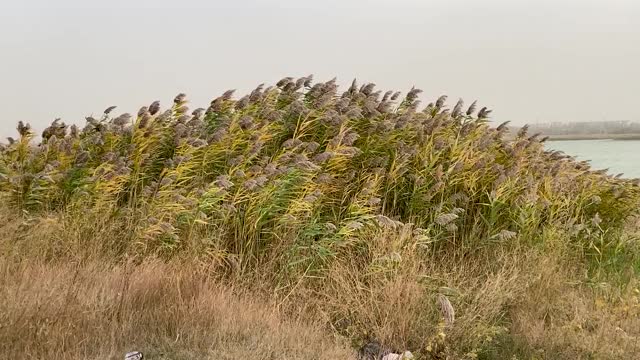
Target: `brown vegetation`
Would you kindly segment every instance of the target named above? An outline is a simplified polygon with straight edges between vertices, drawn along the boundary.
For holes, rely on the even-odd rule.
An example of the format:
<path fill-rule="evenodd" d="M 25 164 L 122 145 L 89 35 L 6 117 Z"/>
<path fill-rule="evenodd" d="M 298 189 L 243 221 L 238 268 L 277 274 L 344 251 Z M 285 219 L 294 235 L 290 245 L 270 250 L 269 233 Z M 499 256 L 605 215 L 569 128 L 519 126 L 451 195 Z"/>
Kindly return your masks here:
<path fill-rule="evenodd" d="M 283 354 L 292 359 L 343 359 L 356 358 L 350 345 L 362 344 L 365 339 L 374 338 L 397 349 L 410 349 L 423 358 L 515 358 L 580 359 L 597 358 L 624 359 L 640 351 L 639 298 L 631 283 L 623 289 L 589 285 L 567 249 L 557 242 L 539 250 L 511 248 L 496 252 L 481 252 L 469 257 L 434 258 L 424 264 L 414 250 L 417 245 L 390 234 L 370 239 L 372 247 L 360 260 L 345 259 L 334 264 L 322 279 L 304 279 L 290 287 L 278 288 L 278 281 L 266 266 L 239 278 L 223 279 L 207 257 L 188 255 L 169 261 L 156 259 L 114 261 L 99 254 L 102 240 L 118 236 L 121 230 L 117 225 L 107 231 L 94 233 L 91 223 L 66 222 L 54 216 L 27 222 L 5 215 L 1 241 L 0 284 L 0 353 L 6 358 L 90 359 L 117 358 L 130 349 L 143 350 L 150 359 L 200 359 L 273 358 Z M 446 328 L 434 294 L 446 294 L 457 314 L 452 326 Z M 49 255 L 62 243 L 73 245 L 53 258 Z M 84 234 L 82 244 L 73 234 Z"/>
<path fill-rule="evenodd" d="M 117 265 L 107 261 L 77 259 L 66 262 L 49 262 L 32 259 L 20 261 L 3 258 L 0 262 L 0 356 L 4 359 L 121 359 L 126 352 L 133 350 L 142 351 L 148 359 L 351 359 L 355 358 L 354 353 L 344 341 L 338 341 L 318 324 L 282 314 L 267 300 L 248 295 L 221 284 L 201 271 L 195 263 L 169 263 L 148 259 L 140 264 L 125 263 Z"/>

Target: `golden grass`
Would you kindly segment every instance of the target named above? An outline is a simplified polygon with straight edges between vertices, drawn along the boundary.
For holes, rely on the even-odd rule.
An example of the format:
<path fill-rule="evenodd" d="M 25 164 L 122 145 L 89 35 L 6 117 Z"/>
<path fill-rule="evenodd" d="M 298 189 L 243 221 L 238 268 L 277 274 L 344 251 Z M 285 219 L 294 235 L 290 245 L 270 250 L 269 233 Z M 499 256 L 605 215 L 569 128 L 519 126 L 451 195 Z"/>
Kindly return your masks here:
<path fill-rule="evenodd" d="M 319 326 L 283 317 L 269 303 L 245 294 L 237 293 L 200 273 L 191 264 L 169 264 L 152 260 L 136 265 L 114 265 L 107 262 L 93 261 L 82 263 L 47 263 L 32 261 L 12 263 L 4 259 L 0 261 L 0 357 L 4 359 L 121 359 L 126 351 L 140 350 L 150 359 L 346 359 L 353 357 L 352 351 L 321 330 Z"/>
<path fill-rule="evenodd" d="M 376 339 L 395 350 L 410 350 L 423 359 L 515 358 L 520 359 L 625 359 L 637 354 L 640 334 L 638 295 L 630 285 L 626 290 L 588 286 L 579 264 L 558 242 L 548 244 L 559 248 L 515 248 L 487 251 L 464 257 L 422 259 L 411 240 L 390 230 L 367 239 L 368 251 L 357 258 L 344 256 L 334 261 L 321 278 L 301 277 L 297 283 L 285 285 L 270 271 L 271 262 L 253 272 L 221 279 L 220 264 L 212 263 L 210 257 L 190 253 L 172 260 L 144 258 L 114 260 L 94 249 L 102 237 L 113 237 L 123 231 L 121 226 L 107 226 L 111 230 L 92 233 L 90 222 L 65 222 L 57 215 L 32 220 L 27 225 L 5 214 L 0 229 L 0 324 L 0 357 L 68 359 L 120 358 L 127 350 L 140 349 L 152 359 L 201 359 L 274 358 L 282 354 L 292 359 L 351 359 L 356 351 L 348 345 L 359 346 L 369 339 Z M 437 302 L 438 293 L 448 296 L 457 315 L 452 326 L 446 327 Z M 75 244 L 77 234 L 85 234 L 84 252 L 73 249 L 50 256 L 55 243 Z"/>
<path fill-rule="evenodd" d="M 569 283 L 575 276 L 563 269 L 564 265 L 551 258 L 541 259 L 540 265 L 536 269 L 536 277 L 532 279 L 526 294 L 515 303 L 510 315 L 512 322 L 511 330 L 513 338 L 518 338 L 531 349 L 536 349 L 540 358 L 586 359 L 634 359 L 640 352 L 640 299 L 637 284 L 629 284 L 623 288 L 612 288 L 606 283 L 595 284 L 579 287 Z"/>

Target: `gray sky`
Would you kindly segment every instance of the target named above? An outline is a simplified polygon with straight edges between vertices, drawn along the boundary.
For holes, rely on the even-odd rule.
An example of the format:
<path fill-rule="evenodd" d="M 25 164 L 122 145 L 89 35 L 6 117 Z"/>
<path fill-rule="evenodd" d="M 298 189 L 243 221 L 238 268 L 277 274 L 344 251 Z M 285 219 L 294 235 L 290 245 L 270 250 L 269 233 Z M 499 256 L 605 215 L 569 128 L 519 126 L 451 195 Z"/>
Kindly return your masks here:
<path fill-rule="evenodd" d="M 343 84 L 355 77 L 364 82 L 375 82 L 379 87 L 407 91 L 413 84 L 424 90 L 423 100 L 430 100 L 447 93 L 453 103 L 460 96 L 468 103 L 475 99 L 494 109 L 494 121 L 512 120 L 517 123 L 551 121 L 640 120 L 640 0 L 437 0 L 209 0 L 0 0 L 0 135 L 11 135 L 18 119 L 32 123 L 38 132 L 56 116 L 66 121 L 84 123 L 84 116 L 101 113 L 106 106 L 119 105 L 118 112 L 132 112 L 158 98 L 167 106 L 177 92 L 186 92 L 194 107 L 203 106 L 229 87 L 244 92 L 263 82 L 272 83 L 284 76 L 302 76 L 312 73 L 321 81 L 336 76 Z"/>

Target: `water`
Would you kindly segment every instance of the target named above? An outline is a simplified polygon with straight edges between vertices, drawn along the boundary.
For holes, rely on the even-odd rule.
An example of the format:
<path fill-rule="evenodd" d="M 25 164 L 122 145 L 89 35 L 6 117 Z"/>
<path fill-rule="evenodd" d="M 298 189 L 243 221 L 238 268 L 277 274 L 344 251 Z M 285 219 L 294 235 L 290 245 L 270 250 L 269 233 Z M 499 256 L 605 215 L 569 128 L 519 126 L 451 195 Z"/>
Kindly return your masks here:
<path fill-rule="evenodd" d="M 564 152 L 569 155 L 576 156 L 578 160 L 590 160 L 591 167 L 596 170 L 600 169 L 609 168 L 609 172 L 612 174 L 624 173 L 624 177 L 631 178 L 640 178 L 640 140 L 571 140 L 567 141 L 548 141 L 545 146 L 548 149 L 559 150 Z"/>

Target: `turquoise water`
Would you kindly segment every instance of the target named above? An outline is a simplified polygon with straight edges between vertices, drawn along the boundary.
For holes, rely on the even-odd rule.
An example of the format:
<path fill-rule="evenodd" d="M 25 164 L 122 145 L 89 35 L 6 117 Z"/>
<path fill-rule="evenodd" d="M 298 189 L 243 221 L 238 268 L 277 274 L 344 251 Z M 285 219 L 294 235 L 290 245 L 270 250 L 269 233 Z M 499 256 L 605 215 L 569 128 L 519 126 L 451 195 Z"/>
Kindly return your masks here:
<path fill-rule="evenodd" d="M 589 160 L 593 169 L 599 169 L 610 168 L 609 172 L 612 174 L 624 173 L 624 177 L 631 178 L 640 178 L 640 140 L 572 140 L 568 141 L 550 141 L 545 144 L 546 149 L 560 150 L 569 155 L 576 156 L 578 160 Z"/>

